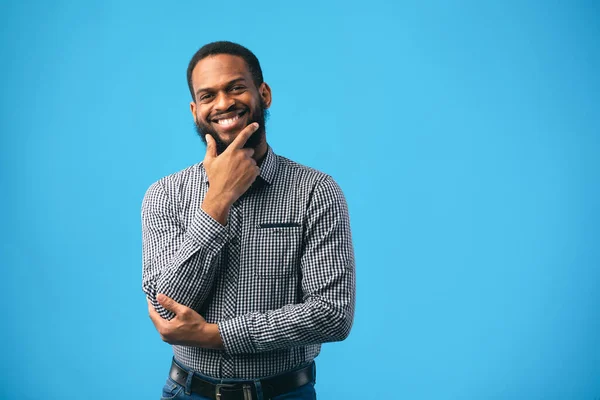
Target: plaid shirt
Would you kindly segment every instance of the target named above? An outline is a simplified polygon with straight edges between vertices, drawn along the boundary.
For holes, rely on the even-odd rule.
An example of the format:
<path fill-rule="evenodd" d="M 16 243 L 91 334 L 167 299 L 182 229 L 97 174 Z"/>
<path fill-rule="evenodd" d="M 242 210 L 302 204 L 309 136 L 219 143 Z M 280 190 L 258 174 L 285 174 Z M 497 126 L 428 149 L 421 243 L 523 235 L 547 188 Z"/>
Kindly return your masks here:
<path fill-rule="evenodd" d="M 200 313 L 208 322 L 217 323 L 224 345 L 224 350 L 219 350 L 173 345 L 176 359 L 191 369 L 213 377 L 251 379 L 281 373 L 310 362 L 320 353 L 320 343 L 343 340 L 349 334 L 353 320 L 355 300 L 355 265 L 347 205 L 339 187 L 330 176 L 277 155 L 269 147 L 261 166 L 260 176 L 245 194 L 232 205 L 226 226 L 221 225 L 200 208 L 209 186 L 202 162 L 159 180 L 148 189 L 142 204 L 143 262 L 143 289 L 163 318 L 169 319 L 174 316 L 156 302 L 155 295 L 162 293 Z"/>

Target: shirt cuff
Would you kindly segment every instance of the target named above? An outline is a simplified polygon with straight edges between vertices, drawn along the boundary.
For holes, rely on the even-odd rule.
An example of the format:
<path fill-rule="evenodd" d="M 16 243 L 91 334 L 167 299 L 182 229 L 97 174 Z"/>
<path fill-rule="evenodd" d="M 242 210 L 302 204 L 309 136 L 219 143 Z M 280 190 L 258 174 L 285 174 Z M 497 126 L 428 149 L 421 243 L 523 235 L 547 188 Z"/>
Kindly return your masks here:
<path fill-rule="evenodd" d="M 195 216 L 187 231 L 193 240 L 202 246 L 214 251 L 219 250 L 227 241 L 229 229 L 229 223 L 224 226 L 222 225 L 203 210 L 200 207 L 196 212 Z"/>
<path fill-rule="evenodd" d="M 230 354 L 237 354 L 252 353 L 256 352 L 255 347 L 251 339 L 250 334 L 245 316 L 240 316 L 224 321 L 218 323 L 218 327 L 224 346 L 225 351 Z"/>

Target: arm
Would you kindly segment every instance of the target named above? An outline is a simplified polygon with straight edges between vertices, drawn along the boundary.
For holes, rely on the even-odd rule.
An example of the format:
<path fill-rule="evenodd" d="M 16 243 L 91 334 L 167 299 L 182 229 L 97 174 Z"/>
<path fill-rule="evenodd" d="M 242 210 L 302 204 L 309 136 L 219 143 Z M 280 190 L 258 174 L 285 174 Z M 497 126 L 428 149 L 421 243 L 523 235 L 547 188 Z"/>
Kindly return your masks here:
<path fill-rule="evenodd" d="M 142 206 L 143 264 L 143 289 L 162 318 L 170 319 L 175 315 L 157 302 L 156 295 L 162 293 L 193 309 L 198 309 L 208 296 L 213 283 L 216 258 L 226 242 L 228 228 L 223 226 L 200 208 L 196 212 L 192 223 L 187 229 L 183 228 L 178 220 L 173 201 L 169 197 L 161 181 L 157 181 L 149 188 L 144 198 Z"/>
<path fill-rule="evenodd" d="M 226 350 L 230 354 L 263 352 L 283 348 L 343 340 L 348 336 L 353 322 L 355 299 L 355 265 L 347 206 L 341 189 L 329 176 L 317 186 L 307 212 L 307 224 L 304 250 L 301 260 L 303 302 L 263 313 L 254 312 L 217 323 Z"/>
<path fill-rule="evenodd" d="M 207 144 L 206 153 L 203 165 L 211 185 L 203 201 L 201 208 L 197 210 L 192 223 L 185 229 L 180 225 L 173 202 L 160 181 L 152 185 L 146 193 L 142 207 L 143 255 L 143 289 L 160 316 L 170 320 L 176 315 L 171 310 L 165 309 L 156 299 L 156 294 L 161 293 L 182 305 L 197 310 L 206 299 L 214 282 L 216 257 L 223 248 L 228 236 L 227 218 L 231 205 L 247 190 L 258 175 L 260 171 L 252 157 L 254 150 L 244 148 L 246 141 L 259 126 L 256 122 L 245 127 L 221 155 L 217 155 L 215 140 L 210 135 L 206 136 Z"/>

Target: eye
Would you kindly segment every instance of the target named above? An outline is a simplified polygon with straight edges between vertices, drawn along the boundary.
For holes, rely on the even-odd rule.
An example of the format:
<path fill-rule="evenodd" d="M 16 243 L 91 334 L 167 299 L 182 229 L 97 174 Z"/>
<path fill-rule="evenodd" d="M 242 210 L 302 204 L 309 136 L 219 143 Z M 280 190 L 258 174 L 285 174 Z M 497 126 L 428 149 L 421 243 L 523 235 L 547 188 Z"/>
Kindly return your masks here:
<path fill-rule="evenodd" d="M 204 95 L 200 96 L 199 101 L 203 102 L 206 101 L 207 101 L 212 98 L 212 94 L 208 94 L 208 93 L 206 94 L 202 94 Z"/>
<path fill-rule="evenodd" d="M 240 85 L 236 85 L 231 88 L 230 91 L 233 92 L 239 93 L 245 90 L 245 87 Z"/>

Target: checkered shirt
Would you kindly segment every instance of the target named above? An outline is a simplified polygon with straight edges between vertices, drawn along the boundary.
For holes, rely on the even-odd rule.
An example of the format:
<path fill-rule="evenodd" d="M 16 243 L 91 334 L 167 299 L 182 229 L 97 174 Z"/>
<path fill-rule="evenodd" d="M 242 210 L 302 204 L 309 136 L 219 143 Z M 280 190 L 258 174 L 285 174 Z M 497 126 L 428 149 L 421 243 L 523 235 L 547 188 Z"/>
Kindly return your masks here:
<path fill-rule="evenodd" d="M 277 155 L 269 147 L 261 166 L 260 175 L 247 192 L 232 205 L 225 227 L 202 210 L 201 205 L 208 188 L 208 180 L 203 164 L 199 163 L 159 180 L 148 189 L 142 204 L 143 262 L 143 289 L 161 316 L 169 320 L 174 315 L 156 302 L 156 294 L 162 293 L 200 313 L 208 322 L 217 323 L 225 350 L 219 350 L 173 345 L 175 358 L 191 369 L 212 377 L 252 379 L 278 374 L 310 362 L 319 354 L 321 343 L 344 340 L 349 333 L 353 322 L 355 299 L 355 265 L 347 205 L 341 189 L 330 176 Z"/>

